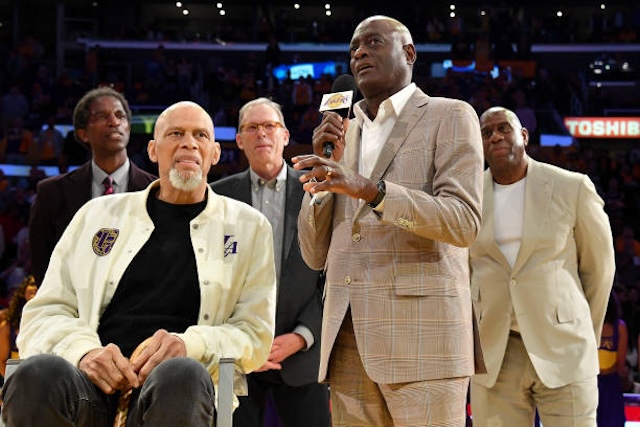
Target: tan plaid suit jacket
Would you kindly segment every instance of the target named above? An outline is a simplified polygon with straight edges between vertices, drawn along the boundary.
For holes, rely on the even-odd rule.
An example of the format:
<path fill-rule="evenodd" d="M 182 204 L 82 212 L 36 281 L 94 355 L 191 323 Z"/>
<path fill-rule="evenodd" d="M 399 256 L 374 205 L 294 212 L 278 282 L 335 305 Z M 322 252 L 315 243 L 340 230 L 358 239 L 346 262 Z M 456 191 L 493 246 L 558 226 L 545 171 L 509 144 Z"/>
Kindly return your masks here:
<path fill-rule="evenodd" d="M 326 380 L 330 353 L 347 308 L 351 309 L 356 339 L 365 370 L 372 380 L 379 383 L 400 383 L 471 375 L 474 371 L 474 348 L 467 248 L 474 240 L 480 228 L 483 160 L 481 139 L 477 115 L 470 105 L 462 101 L 431 97 L 417 89 L 401 112 L 370 177 L 374 180 L 385 179 L 386 195 L 383 215 L 376 214 L 364 201 L 337 194 L 327 195 L 320 205 L 309 206 L 309 194 L 305 195 L 298 221 L 301 250 L 306 262 L 315 270 L 326 266 L 327 276 L 321 348 L 319 381 Z M 341 163 L 348 169 L 358 171 L 361 128 L 353 119 L 346 135 L 346 147 Z"/>

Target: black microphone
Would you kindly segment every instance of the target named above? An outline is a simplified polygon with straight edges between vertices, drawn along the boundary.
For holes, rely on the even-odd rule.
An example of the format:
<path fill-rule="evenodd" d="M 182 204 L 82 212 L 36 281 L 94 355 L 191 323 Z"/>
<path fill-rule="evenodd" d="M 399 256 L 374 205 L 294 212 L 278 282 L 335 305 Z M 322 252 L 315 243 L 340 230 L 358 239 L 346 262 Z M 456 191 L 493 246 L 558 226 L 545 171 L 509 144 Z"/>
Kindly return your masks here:
<path fill-rule="evenodd" d="M 348 74 L 342 74 L 335 79 L 332 85 L 330 94 L 323 95 L 320 107 L 320 111 L 332 111 L 337 113 L 343 118 L 348 118 L 357 89 L 355 81 L 352 75 Z M 333 142 L 328 141 L 323 144 L 323 157 L 330 158 L 335 147 Z"/>

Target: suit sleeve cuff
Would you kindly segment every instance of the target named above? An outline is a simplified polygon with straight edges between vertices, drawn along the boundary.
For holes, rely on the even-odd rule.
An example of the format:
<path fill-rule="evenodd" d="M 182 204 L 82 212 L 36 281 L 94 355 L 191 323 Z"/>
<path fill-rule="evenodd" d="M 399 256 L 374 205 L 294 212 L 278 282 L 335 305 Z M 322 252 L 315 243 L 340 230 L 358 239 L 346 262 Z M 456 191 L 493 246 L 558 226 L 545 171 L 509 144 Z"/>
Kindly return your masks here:
<path fill-rule="evenodd" d="M 305 351 L 309 350 L 314 343 L 315 341 L 313 335 L 309 329 L 306 326 L 302 325 L 297 325 L 293 332 L 299 335 L 305 340 L 306 346 L 303 350 L 304 351 Z"/>

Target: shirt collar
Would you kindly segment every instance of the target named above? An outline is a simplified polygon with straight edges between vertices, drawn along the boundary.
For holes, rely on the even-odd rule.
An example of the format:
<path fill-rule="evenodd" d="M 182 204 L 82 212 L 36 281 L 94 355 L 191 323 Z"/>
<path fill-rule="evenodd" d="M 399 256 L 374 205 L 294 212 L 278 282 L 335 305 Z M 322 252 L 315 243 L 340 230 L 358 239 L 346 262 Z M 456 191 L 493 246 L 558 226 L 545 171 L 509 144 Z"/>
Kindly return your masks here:
<path fill-rule="evenodd" d="M 399 116 L 406 104 L 417 88 L 414 82 L 408 85 L 385 100 L 384 103 L 390 102 L 392 108 L 396 115 L 396 117 Z M 357 121 L 361 124 L 363 123 L 365 118 L 369 119 L 368 116 L 364 110 L 365 100 L 360 100 L 354 107 L 354 114 Z"/>
<path fill-rule="evenodd" d="M 284 161 L 281 169 L 275 179 L 270 181 L 266 181 L 262 178 L 250 167 L 250 175 L 252 187 L 257 189 L 261 184 L 266 185 L 272 188 L 278 184 L 286 181 L 287 175 L 287 171 L 286 164 Z"/>
<path fill-rule="evenodd" d="M 101 185 L 104 180 L 107 176 L 111 176 L 115 185 L 122 186 L 127 180 L 126 178 L 128 177 L 130 168 L 130 160 L 127 158 L 123 165 L 122 165 L 112 173 L 108 174 L 101 169 L 95 162 L 94 160 L 91 160 L 92 175 L 95 183 L 96 182 Z"/>

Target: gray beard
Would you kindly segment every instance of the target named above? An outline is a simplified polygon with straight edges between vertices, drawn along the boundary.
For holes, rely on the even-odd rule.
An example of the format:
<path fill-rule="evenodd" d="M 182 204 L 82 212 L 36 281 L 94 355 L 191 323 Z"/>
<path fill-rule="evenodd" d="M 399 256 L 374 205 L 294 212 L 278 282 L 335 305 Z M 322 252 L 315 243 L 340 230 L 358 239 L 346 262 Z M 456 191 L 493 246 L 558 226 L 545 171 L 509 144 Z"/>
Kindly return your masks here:
<path fill-rule="evenodd" d="M 171 183 L 176 189 L 189 192 L 195 190 L 202 184 L 202 180 L 203 176 L 201 170 L 197 172 L 189 172 L 181 173 L 176 168 L 172 168 L 169 174 L 169 178 Z"/>

